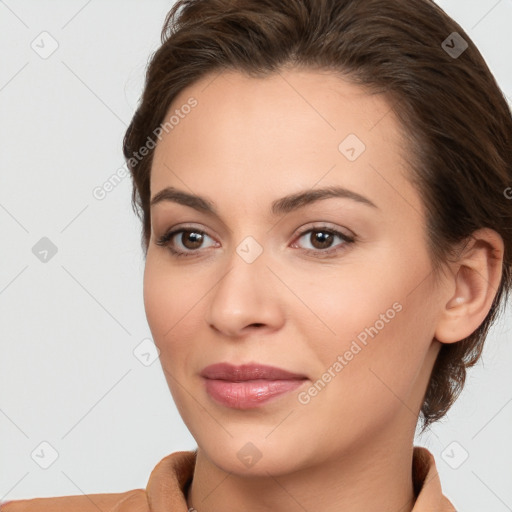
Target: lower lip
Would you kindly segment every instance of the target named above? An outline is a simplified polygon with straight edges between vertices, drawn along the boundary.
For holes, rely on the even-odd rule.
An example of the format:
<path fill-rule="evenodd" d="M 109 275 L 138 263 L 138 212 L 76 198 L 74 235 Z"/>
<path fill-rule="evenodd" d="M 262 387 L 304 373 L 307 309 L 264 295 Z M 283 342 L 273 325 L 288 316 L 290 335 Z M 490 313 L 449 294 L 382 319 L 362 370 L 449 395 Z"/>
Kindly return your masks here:
<path fill-rule="evenodd" d="M 303 384 L 304 380 L 266 380 L 260 379 L 240 382 L 236 382 L 221 380 L 205 379 L 207 393 L 215 400 L 221 404 L 236 409 L 248 409 L 257 407 L 272 399 L 294 390 Z"/>

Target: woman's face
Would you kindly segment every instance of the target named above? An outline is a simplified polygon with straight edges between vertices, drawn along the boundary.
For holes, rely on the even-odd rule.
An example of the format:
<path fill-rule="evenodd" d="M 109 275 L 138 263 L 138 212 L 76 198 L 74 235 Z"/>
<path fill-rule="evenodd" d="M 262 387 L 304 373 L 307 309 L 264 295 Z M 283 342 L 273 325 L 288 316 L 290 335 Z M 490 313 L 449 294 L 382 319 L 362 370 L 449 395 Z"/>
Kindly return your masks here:
<path fill-rule="evenodd" d="M 390 106 L 382 96 L 373 96 L 335 76 L 311 71 L 290 70 L 259 80 L 233 72 L 211 75 L 180 92 L 166 118 L 176 115 L 156 146 L 151 174 L 151 199 L 169 187 L 185 196 L 200 196 L 212 206 L 210 212 L 192 199 L 182 201 L 168 192 L 151 206 L 151 232 L 144 277 L 144 300 L 147 317 L 169 387 L 184 422 L 207 457 L 225 471 L 257 474 L 284 473 L 390 443 L 403 444 L 404 436 L 412 437 L 430 372 L 440 345 L 434 338 L 441 305 L 433 278 L 425 237 L 425 214 L 420 195 L 405 178 L 408 169 L 402 157 L 406 149 Z M 278 367 L 298 376 L 288 380 L 279 375 L 246 374 L 246 382 L 232 382 L 236 377 L 201 374 L 206 367 L 219 363 Z M 170 231 L 178 231 L 163 246 L 156 243 Z M 319 191 L 347 189 L 338 195 Z"/>

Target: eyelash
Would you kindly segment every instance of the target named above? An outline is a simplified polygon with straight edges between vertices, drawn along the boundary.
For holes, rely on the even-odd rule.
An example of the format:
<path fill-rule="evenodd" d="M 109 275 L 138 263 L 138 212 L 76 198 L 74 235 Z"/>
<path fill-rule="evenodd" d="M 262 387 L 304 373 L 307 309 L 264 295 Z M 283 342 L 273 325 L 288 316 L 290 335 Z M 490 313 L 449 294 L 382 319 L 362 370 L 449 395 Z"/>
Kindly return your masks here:
<path fill-rule="evenodd" d="M 330 248 L 326 250 L 316 249 L 303 249 L 308 254 L 314 254 L 318 257 L 322 258 L 330 256 L 344 250 L 345 246 L 353 244 L 356 240 L 356 236 L 349 236 L 327 226 L 315 226 L 307 229 L 298 234 L 297 239 L 301 238 L 306 234 L 313 232 L 318 232 L 327 233 L 336 236 L 342 239 L 344 243 L 341 244 L 341 248 Z M 199 234 L 209 236 L 206 232 L 192 227 L 188 227 L 184 226 L 174 230 L 171 230 L 160 237 L 156 242 L 157 245 L 166 247 L 174 257 L 191 257 L 196 256 L 199 249 L 185 251 L 179 251 L 173 248 L 170 243 L 175 235 L 188 231 Z M 323 256 L 318 256 L 320 252 Z"/>

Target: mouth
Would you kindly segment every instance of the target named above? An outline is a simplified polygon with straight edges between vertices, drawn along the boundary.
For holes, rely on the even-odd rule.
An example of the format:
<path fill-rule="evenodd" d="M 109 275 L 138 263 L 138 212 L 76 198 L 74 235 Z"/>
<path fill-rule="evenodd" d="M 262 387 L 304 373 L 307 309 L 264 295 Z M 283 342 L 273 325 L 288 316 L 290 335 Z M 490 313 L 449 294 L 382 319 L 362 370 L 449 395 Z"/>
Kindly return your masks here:
<path fill-rule="evenodd" d="M 275 367 L 261 364 L 250 364 L 235 366 L 228 363 L 218 363 L 204 368 L 200 374 L 204 378 L 206 391 L 213 400 L 222 405 L 236 409 L 248 409 L 258 407 L 271 400 L 290 392 L 299 387 L 308 380 L 306 376 Z"/>

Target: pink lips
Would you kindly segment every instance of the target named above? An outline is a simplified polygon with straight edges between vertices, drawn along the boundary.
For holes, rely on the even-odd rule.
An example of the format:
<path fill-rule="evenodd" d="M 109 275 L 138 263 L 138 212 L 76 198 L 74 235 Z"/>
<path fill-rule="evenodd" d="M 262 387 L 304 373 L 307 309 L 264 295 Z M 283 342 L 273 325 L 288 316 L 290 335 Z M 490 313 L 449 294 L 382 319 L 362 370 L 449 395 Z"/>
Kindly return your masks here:
<path fill-rule="evenodd" d="M 271 399 L 293 390 L 303 384 L 307 377 L 278 368 L 266 365 L 252 364 L 236 366 L 226 363 L 218 363 L 204 368 L 200 374 L 205 380 L 206 390 L 210 397 L 225 406 L 238 409 L 247 409 L 256 407 Z"/>

